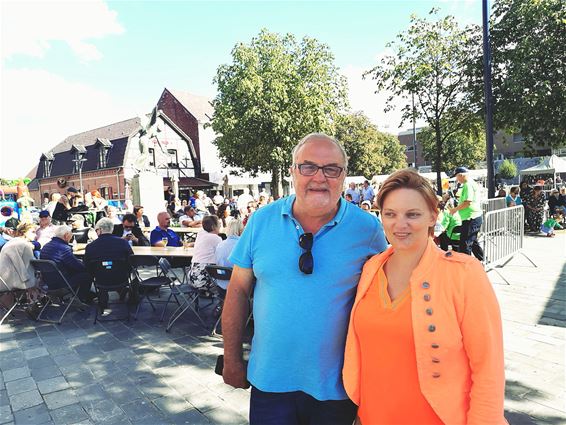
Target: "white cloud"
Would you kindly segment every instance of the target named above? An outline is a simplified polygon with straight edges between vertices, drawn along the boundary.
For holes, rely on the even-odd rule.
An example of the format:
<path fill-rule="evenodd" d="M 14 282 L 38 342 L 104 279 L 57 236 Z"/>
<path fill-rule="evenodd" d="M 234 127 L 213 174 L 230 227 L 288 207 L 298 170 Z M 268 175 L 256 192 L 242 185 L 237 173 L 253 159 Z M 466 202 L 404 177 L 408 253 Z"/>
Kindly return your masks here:
<path fill-rule="evenodd" d="M 348 79 L 350 107 L 352 111 L 362 111 L 375 124 L 383 131 L 396 134 L 412 125 L 408 122 L 401 128 L 401 109 L 410 99 L 395 98 L 393 102 L 395 108 L 385 114 L 384 110 L 389 93 L 383 92 L 375 93 L 376 86 L 370 75 L 363 79 L 362 74 L 369 69 L 348 65 L 342 70 L 342 74 Z"/>
<path fill-rule="evenodd" d="M 46 152 L 68 136 L 136 116 L 140 106 L 125 103 L 109 94 L 82 83 L 68 81 L 61 77 L 43 70 L 13 69 L 4 71 L 1 85 L 2 95 L 1 100 L 2 104 L 0 120 L 2 124 L 0 131 L 0 176 L 15 178 L 25 175 L 38 161 L 41 153 Z"/>
<path fill-rule="evenodd" d="M 62 1 L 58 2 L 46 1 L 18 1 L 2 2 L 1 32 L 2 36 L 2 58 L 8 58 L 17 55 L 24 55 L 42 58 L 53 42 L 61 41 L 67 44 L 82 61 L 98 60 L 102 58 L 102 54 L 90 40 L 110 35 L 123 33 L 124 29 L 117 20 L 117 13 L 109 9 L 107 4 L 100 0 L 88 1 Z"/>

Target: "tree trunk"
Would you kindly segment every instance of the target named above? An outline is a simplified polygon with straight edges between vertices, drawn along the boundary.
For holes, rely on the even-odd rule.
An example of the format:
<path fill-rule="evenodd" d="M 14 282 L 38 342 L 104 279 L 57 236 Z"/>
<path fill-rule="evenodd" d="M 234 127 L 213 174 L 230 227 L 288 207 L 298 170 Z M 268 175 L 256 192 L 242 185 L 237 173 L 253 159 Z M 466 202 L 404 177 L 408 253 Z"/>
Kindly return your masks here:
<path fill-rule="evenodd" d="M 437 194 L 442 196 L 442 181 L 441 176 L 442 154 L 441 131 L 439 123 L 435 126 L 436 146 L 436 168 Z"/>
<path fill-rule="evenodd" d="M 275 167 L 272 169 L 271 190 L 271 195 L 272 195 L 274 199 L 278 199 L 278 197 L 282 195 L 281 178 L 280 171 L 279 167 Z"/>

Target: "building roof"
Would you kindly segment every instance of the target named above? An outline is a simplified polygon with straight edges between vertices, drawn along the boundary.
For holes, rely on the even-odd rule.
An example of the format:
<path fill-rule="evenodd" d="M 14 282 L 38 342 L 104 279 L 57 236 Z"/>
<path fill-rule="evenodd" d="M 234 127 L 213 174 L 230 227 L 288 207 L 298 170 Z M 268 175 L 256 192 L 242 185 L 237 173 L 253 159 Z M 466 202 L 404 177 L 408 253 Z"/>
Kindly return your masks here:
<path fill-rule="evenodd" d="M 201 123 L 209 122 L 212 117 L 214 110 L 211 104 L 211 100 L 207 97 L 195 95 L 190 93 L 177 90 L 167 89 L 183 106 L 190 113 Z"/>
<path fill-rule="evenodd" d="M 74 145 L 90 146 L 95 144 L 99 138 L 104 138 L 110 140 L 120 139 L 124 137 L 127 137 L 140 127 L 140 121 L 139 117 L 129 119 L 101 127 L 67 137 L 64 141 L 55 146 L 52 150 L 55 154 L 63 152 L 70 151 Z"/>

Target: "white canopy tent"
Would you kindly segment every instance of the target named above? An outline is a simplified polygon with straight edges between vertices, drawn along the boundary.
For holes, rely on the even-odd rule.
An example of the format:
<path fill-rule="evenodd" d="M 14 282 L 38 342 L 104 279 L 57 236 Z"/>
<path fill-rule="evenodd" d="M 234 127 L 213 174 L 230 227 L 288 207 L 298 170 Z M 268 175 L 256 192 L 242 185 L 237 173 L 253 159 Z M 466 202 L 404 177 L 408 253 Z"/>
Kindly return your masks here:
<path fill-rule="evenodd" d="M 534 166 L 520 171 L 520 174 L 525 175 L 549 174 L 566 173 L 566 161 L 562 158 L 555 155 L 551 155 L 553 156 L 543 158 L 540 164 Z"/>
<path fill-rule="evenodd" d="M 553 176 L 552 185 L 556 189 L 556 174 L 566 173 L 566 160 L 562 159 L 562 158 L 555 155 L 551 155 L 553 156 L 543 158 L 540 164 L 534 166 L 520 171 L 520 175 L 532 175 L 549 174 Z M 544 189 L 548 189 L 546 185 Z"/>

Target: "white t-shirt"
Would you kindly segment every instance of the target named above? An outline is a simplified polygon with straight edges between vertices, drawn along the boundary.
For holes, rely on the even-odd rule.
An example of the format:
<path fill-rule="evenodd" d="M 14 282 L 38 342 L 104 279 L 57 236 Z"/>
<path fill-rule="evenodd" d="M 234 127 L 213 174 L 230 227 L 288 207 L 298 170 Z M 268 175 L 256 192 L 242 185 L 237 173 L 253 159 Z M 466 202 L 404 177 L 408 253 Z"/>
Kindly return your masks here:
<path fill-rule="evenodd" d="M 183 227 L 189 227 L 191 226 L 184 225 L 183 222 L 186 221 L 192 222 L 196 221 L 196 219 L 187 215 L 183 215 L 179 218 L 179 222 L 182 228 Z"/>
<path fill-rule="evenodd" d="M 207 232 L 203 230 L 197 234 L 197 235 L 194 247 L 194 254 L 192 260 L 193 263 L 200 263 L 215 264 L 215 253 L 217 245 L 223 240 L 218 235 L 211 233 Z"/>

